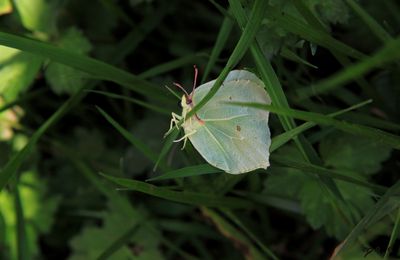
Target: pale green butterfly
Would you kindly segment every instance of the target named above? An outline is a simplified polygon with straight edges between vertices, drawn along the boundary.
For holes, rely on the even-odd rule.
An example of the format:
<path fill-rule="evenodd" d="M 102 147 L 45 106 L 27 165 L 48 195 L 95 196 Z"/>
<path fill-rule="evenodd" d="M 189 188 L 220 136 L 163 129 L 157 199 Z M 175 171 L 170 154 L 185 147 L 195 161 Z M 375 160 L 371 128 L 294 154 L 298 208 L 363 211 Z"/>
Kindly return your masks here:
<path fill-rule="evenodd" d="M 188 138 L 196 149 L 208 163 L 231 174 L 245 173 L 260 168 L 266 169 L 269 165 L 269 148 L 271 143 L 270 132 L 268 125 L 269 112 L 267 111 L 245 106 L 237 106 L 229 104 L 229 102 L 251 102 L 265 104 L 271 104 L 271 100 L 264 88 L 264 83 L 251 72 L 244 70 L 234 70 L 229 73 L 219 90 L 192 118 L 186 118 L 187 113 L 207 94 L 214 84 L 215 80 L 206 83 L 196 88 L 197 70 L 195 66 L 195 74 L 193 90 L 191 94 L 187 93 L 181 85 L 173 83 L 185 92 L 181 99 L 182 116 L 172 113 L 170 129 L 167 134 L 171 132 L 174 126 L 178 127 L 179 120 L 184 119 L 183 127 L 185 134 L 179 141 L 184 140 L 184 147 Z"/>

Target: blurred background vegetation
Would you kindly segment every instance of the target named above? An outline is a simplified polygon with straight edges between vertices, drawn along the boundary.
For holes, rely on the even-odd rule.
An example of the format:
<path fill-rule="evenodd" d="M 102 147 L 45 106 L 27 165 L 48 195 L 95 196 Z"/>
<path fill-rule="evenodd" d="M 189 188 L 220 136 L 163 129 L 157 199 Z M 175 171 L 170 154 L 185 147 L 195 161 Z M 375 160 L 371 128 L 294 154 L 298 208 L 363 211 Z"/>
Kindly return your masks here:
<path fill-rule="evenodd" d="M 337 254 L 343 259 L 400 258 L 400 174 L 400 65 L 400 3 L 395 0 L 231 0 L 227 1 L 141 0 L 0 0 L 0 259 L 324 259 Z M 190 144 L 183 152 L 173 141 L 178 132 L 164 140 L 164 133 L 168 130 L 171 111 L 180 114 L 179 100 L 164 87 L 178 81 L 189 88 L 193 79 L 193 64 L 197 64 L 202 82 L 222 77 L 235 68 L 252 70 L 263 80 L 273 102 L 270 118 L 272 140 L 270 168 L 238 176 L 226 174 L 206 164 Z"/>

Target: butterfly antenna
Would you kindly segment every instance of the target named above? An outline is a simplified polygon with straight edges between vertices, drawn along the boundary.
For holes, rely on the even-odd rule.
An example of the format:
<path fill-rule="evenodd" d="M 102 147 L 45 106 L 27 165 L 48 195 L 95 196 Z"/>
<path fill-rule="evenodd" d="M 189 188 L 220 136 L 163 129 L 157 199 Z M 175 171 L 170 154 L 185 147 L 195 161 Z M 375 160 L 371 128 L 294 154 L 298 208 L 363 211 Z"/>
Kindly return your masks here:
<path fill-rule="evenodd" d="M 184 88 L 178 83 L 174 82 L 173 85 L 174 85 L 180 89 L 185 93 L 186 97 L 190 97 L 190 96 Z"/>
<path fill-rule="evenodd" d="M 197 66 L 195 65 L 193 65 L 194 69 L 194 76 L 193 89 L 191 94 L 191 98 L 194 94 L 194 91 L 197 84 L 198 70 Z"/>

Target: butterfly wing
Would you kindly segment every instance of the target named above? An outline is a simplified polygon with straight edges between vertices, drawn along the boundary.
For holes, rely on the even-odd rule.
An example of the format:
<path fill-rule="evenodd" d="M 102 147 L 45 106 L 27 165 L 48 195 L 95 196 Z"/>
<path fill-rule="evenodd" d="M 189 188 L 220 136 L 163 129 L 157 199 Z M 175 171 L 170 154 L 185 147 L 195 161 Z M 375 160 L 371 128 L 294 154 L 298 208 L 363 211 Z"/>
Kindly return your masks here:
<path fill-rule="evenodd" d="M 205 159 L 210 164 L 229 173 L 235 174 L 248 172 L 258 168 L 267 168 L 269 165 L 269 157 L 270 135 L 268 124 L 269 112 L 249 107 L 243 107 L 230 105 L 225 102 L 253 102 L 270 104 L 270 99 L 263 87 L 263 82 L 258 79 L 255 75 L 247 71 L 239 70 L 230 72 L 228 76 L 219 90 L 209 102 L 198 111 L 197 116 L 203 121 L 201 124 L 193 120 L 184 125 L 185 132 L 189 129 L 196 129 L 195 134 L 188 136 L 194 146 Z M 205 96 L 216 81 L 211 81 L 197 88 L 194 94 L 193 100 L 195 104 Z"/>

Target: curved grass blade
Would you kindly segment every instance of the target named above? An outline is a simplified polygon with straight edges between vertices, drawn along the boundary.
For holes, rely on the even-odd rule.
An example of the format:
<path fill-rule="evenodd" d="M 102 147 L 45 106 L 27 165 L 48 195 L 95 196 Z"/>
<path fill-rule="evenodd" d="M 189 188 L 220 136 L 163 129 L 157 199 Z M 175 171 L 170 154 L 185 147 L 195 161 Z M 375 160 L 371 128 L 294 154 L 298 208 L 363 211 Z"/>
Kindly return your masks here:
<path fill-rule="evenodd" d="M 230 17 L 226 16 L 225 16 L 214 46 L 211 53 L 209 60 L 204 70 L 201 81 L 203 84 L 208 77 L 211 70 L 215 65 L 218 58 L 220 54 L 224 48 L 227 41 L 231 33 L 233 25 L 233 23 Z"/>
<path fill-rule="evenodd" d="M 290 116 L 302 120 L 314 122 L 321 125 L 325 125 L 332 126 L 342 131 L 350 133 L 355 135 L 359 135 L 367 137 L 373 139 L 379 143 L 381 143 L 393 148 L 400 150 L 400 136 L 395 135 L 378 129 L 348 122 L 334 119 L 328 116 L 322 114 L 291 109 L 284 108 L 280 108 L 273 106 L 261 104 L 250 103 L 232 102 L 228 102 L 233 105 L 256 107 L 257 108 L 267 110 L 273 113 Z"/>
<path fill-rule="evenodd" d="M 97 260 L 106 260 L 122 247 L 128 243 L 129 243 L 130 238 L 137 232 L 140 227 L 141 222 L 143 222 L 143 220 L 137 222 L 131 227 L 123 234 L 116 240 L 98 256 Z"/>
<path fill-rule="evenodd" d="M 15 181 L 14 197 L 14 201 L 16 217 L 17 242 L 17 253 L 18 259 L 23 260 L 27 259 L 25 260 L 31 259 L 27 241 L 26 227 L 24 214 L 23 207 L 20 195 L 20 192 L 18 188 L 19 184 L 18 180 Z"/>
<path fill-rule="evenodd" d="M 189 64 L 194 64 L 198 62 L 202 59 L 206 57 L 205 51 L 203 51 L 196 53 L 192 54 L 172 60 L 168 62 L 155 66 L 139 74 L 138 75 L 139 78 L 144 79 L 156 76 L 161 74 L 172 70 L 186 65 Z"/>
<path fill-rule="evenodd" d="M 83 95 L 81 90 L 65 102 L 50 118 L 43 123 L 39 129 L 35 131 L 26 145 L 8 161 L 0 173 L 0 192 L 5 186 L 11 177 L 16 174 L 20 166 L 25 159 L 41 137 L 48 129 L 50 127 L 64 115 L 71 107 L 75 105 L 75 103 L 79 101 Z"/>
<path fill-rule="evenodd" d="M 117 94 L 109 92 L 97 90 L 88 90 L 88 92 L 103 95 L 109 97 L 113 99 L 119 99 L 131 102 L 132 103 L 136 104 L 148 109 L 149 110 L 165 115 L 170 115 L 170 114 L 169 110 L 167 110 L 158 106 L 151 104 L 148 103 L 141 100 L 129 97 L 122 95 Z"/>
<path fill-rule="evenodd" d="M 202 214 L 212 221 L 221 234 L 225 236 L 228 239 L 232 241 L 232 243 L 240 247 L 242 252 L 247 259 L 269 259 L 256 248 L 248 238 L 239 230 L 225 219 L 217 212 L 211 209 L 202 206 L 201 210 Z M 275 257 L 271 259 L 276 259 Z"/>
<path fill-rule="evenodd" d="M 237 225 L 242 230 L 246 233 L 246 235 L 250 237 L 263 251 L 265 255 L 266 255 L 271 259 L 278 260 L 279 258 L 273 254 L 273 252 L 266 247 L 257 237 L 254 233 L 250 231 L 250 229 L 246 227 L 244 223 L 231 211 L 227 210 L 223 210 L 223 213 Z"/>
<path fill-rule="evenodd" d="M 222 172 L 222 171 L 208 164 L 203 164 L 201 165 L 190 166 L 176 170 L 170 171 L 162 175 L 146 180 L 147 181 L 154 181 L 171 179 L 187 177 L 204 175 L 207 174 L 218 173 Z"/>
<path fill-rule="evenodd" d="M 256 0 L 253 6 L 249 20 L 238 42 L 228 60 L 224 68 L 217 79 L 213 86 L 203 99 L 196 105 L 193 108 L 187 115 L 187 119 L 192 116 L 212 98 L 218 90 L 228 74 L 244 55 L 250 46 L 252 44 L 259 29 L 266 10 L 268 6 L 268 1 L 260 0 Z M 230 4 L 236 0 L 229 0 Z"/>
<path fill-rule="evenodd" d="M 156 154 L 145 144 L 138 139 L 133 136 L 129 131 L 125 129 L 103 110 L 101 108 L 97 107 L 98 110 L 105 119 L 125 138 L 136 148 L 146 157 L 154 163 L 156 163 L 157 159 L 157 154 Z M 167 169 L 165 165 L 161 163 L 160 167 L 164 170 Z"/>
<path fill-rule="evenodd" d="M 248 208 L 254 206 L 251 202 L 241 199 L 232 197 L 228 197 L 216 196 L 209 194 L 194 192 L 188 192 L 184 191 L 182 192 L 174 191 L 164 188 L 138 181 L 130 179 L 122 178 L 115 177 L 101 173 L 102 176 L 111 181 L 121 186 L 131 190 L 140 192 L 156 197 L 176 202 L 197 206 L 202 206 L 222 208 Z"/>
<path fill-rule="evenodd" d="M 373 69 L 377 68 L 383 65 L 400 59 L 400 52 L 398 51 L 400 48 L 400 38 L 396 38 L 395 40 L 390 41 L 380 50 L 370 57 L 362 60 L 349 67 L 347 67 L 338 73 L 314 85 L 309 87 L 305 87 L 301 88 L 296 91 L 297 99 L 302 100 L 316 95 L 325 93 L 341 86 L 351 81 L 356 78 L 361 76 L 367 73 Z"/>
<path fill-rule="evenodd" d="M 311 27 L 307 24 L 291 15 L 287 13 L 276 12 L 276 17 L 279 25 L 287 31 L 295 34 L 308 41 L 324 47 L 335 52 L 343 54 L 356 59 L 361 59 L 366 57 L 366 55 L 355 49 L 335 39 L 327 33 L 322 30 L 317 30 Z"/>
<path fill-rule="evenodd" d="M 346 250 L 361 234 L 365 230 L 370 226 L 400 207 L 400 181 L 397 181 L 393 186 L 389 188 L 386 192 L 375 205 L 359 222 L 351 232 L 337 249 L 335 253 L 332 257 L 336 257 L 342 252 Z"/>
<path fill-rule="evenodd" d="M 280 51 L 280 55 L 285 58 L 292 61 L 303 64 L 310 67 L 314 69 L 318 69 L 318 67 L 314 65 L 302 58 L 294 52 L 291 50 L 285 47 Z"/>
<path fill-rule="evenodd" d="M 312 122 L 307 122 L 297 127 L 283 133 L 273 138 L 272 139 L 271 143 L 270 152 L 272 152 L 280 147 L 301 133 L 317 125 L 316 123 Z M 357 109 L 363 106 L 372 102 L 371 100 L 367 100 L 365 101 L 345 109 L 332 113 L 326 116 L 333 117 L 335 117 L 341 115 L 342 115 L 352 110 Z"/>
<path fill-rule="evenodd" d="M 376 194 L 381 195 L 379 194 L 384 194 L 387 190 L 387 188 L 383 186 L 374 184 L 352 177 L 347 175 L 354 175 L 351 173 L 347 174 L 340 171 L 335 170 L 327 169 L 323 167 L 303 162 L 298 161 L 294 161 L 281 156 L 272 156 L 272 160 L 282 165 L 292 168 L 298 169 L 305 173 L 312 173 L 318 175 L 325 176 L 330 178 L 339 180 L 354 184 L 374 190 Z"/>
<path fill-rule="evenodd" d="M 374 18 L 369 15 L 358 3 L 353 0 L 345 0 L 345 1 L 353 10 L 364 22 L 370 29 L 376 37 L 384 43 L 392 39 L 392 38 L 388 32 L 380 25 L 378 23 Z"/>
<path fill-rule="evenodd" d="M 387 260 L 389 256 L 389 255 L 393 249 L 396 239 L 398 239 L 400 234 L 400 209 L 398 209 L 397 217 L 395 221 L 395 224 L 392 231 L 388 245 L 385 252 L 384 259 L 385 260 Z"/>
<path fill-rule="evenodd" d="M 2 45 L 26 51 L 39 56 L 50 59 L 54 61 L 88 73 L 98 79 L 112 81 L 116 83 L 127 87 L 147 97 L 165 99 L 165 95 L 163 95 L 163 89 L 155 87 L 154 85 L 131 74 L 107 63 L 54 46 L 50 44 L 27 38 L 6 33 L 0 31 L 0 45 Z"/>

